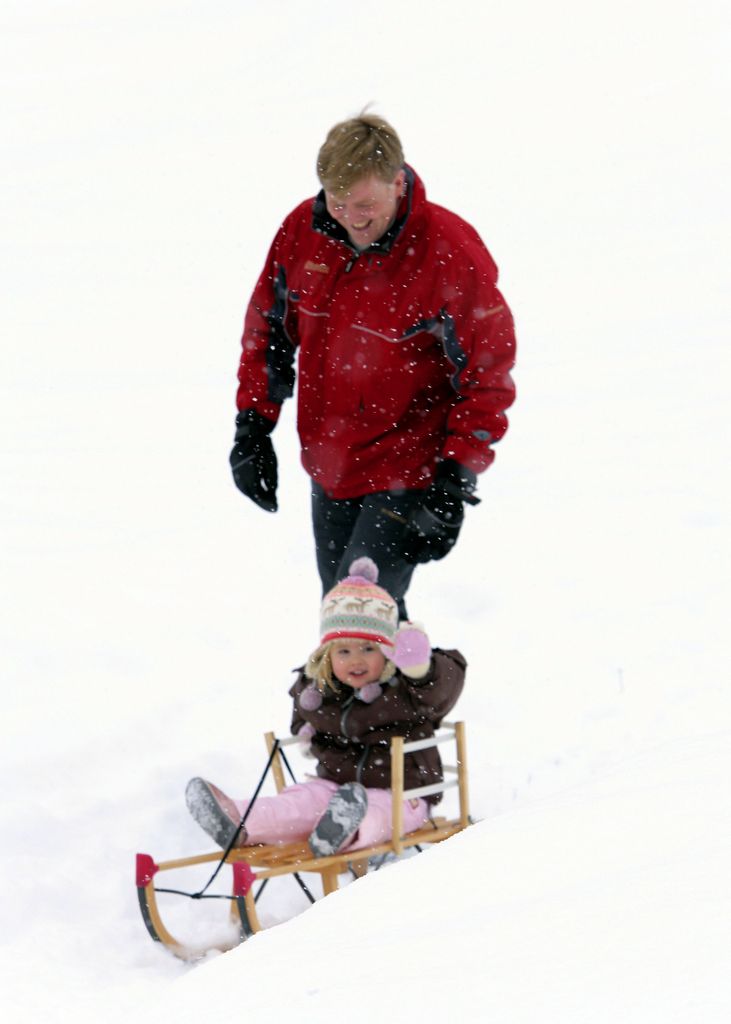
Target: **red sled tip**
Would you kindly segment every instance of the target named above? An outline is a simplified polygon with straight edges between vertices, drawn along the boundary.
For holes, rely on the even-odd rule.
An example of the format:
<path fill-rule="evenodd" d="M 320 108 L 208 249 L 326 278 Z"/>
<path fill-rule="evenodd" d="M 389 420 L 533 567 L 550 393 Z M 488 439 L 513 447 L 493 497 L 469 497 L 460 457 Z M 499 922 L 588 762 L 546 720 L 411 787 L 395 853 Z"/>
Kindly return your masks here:
<path fill-rule="evenodd" d="M 235 897 L 243 897 L 247 895 L 256 878 L 255 874 L 248 863 L 244 861 L 234 862 L 232 866 L 233 870 L 233 893 Z"/>
<path fill-rule="evenodd" d="M 150 883 L 159 869 L 151 856 L 139 852 L 136 856 L 136 886 L 139 888 L 144 888 Z"/>

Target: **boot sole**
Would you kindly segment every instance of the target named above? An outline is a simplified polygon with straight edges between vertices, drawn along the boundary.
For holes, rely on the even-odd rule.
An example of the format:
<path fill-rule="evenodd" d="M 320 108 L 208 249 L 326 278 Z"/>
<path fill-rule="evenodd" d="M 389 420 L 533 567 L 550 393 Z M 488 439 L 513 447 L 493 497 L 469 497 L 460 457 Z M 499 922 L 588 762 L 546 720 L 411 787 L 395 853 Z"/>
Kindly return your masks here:
<path fill-rule="evenodd" d="M 222 805 L 223 800 L 230 801 L 223 793 L 201 778 L 195 778 L 190 780 L 186 788 L 186 804 L 191 815 L 216 844 L 223 849 L 227 848 L 237 829 L 239 821 L 237 812 L 235 822 Z M 245 829 L 241 831 L 236 846 L 244 844 L 246 837 Z M 232 811 L 236 810 L 231 802 Z"/>
<path fill-rule="evenodd" d="M 347 783 L 339 788 L 330 800 L 327 809 L 308 839 L 309 847 L 315 857 L 329 856 L 336 853 L 350 842 L 356 833 L 366 814 L 368 806 L 366 790 L 360 783 Z"/>

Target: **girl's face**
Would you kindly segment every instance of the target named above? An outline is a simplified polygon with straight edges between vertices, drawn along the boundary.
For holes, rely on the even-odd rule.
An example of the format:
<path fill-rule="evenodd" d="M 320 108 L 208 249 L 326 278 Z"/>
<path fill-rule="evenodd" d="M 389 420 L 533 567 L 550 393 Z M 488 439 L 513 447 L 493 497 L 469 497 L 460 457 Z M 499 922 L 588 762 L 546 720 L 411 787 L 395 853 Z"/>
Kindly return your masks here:
<path fill-rule="evenodd" d="M 375 642 L 352 638 L 344 638 L 335 641 L 330 652 L 333 673 L 340 682 L 356 689 L 379 680 L 384 670 L 386 659 L 379 646 Z"/>

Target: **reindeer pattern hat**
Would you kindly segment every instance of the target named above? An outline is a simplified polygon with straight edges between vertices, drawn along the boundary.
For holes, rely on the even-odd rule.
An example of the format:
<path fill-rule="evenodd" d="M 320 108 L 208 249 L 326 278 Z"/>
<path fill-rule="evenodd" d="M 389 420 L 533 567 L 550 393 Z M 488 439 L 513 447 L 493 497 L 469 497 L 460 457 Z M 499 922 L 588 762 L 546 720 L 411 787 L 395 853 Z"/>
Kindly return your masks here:
<path fill-rule="evenodd" d="M 381 644 L 392 645 L 398 626 L 398 609 L 395 601 L 385 590 L 377 585 L 378 567 L 369 557 L 363 557 L 355 560 L 350 566 L 349 575 L 338 583 L 324 598 L 321 609 L 320 625 L 321 645 L 341 637 L 358 638 Z"/>

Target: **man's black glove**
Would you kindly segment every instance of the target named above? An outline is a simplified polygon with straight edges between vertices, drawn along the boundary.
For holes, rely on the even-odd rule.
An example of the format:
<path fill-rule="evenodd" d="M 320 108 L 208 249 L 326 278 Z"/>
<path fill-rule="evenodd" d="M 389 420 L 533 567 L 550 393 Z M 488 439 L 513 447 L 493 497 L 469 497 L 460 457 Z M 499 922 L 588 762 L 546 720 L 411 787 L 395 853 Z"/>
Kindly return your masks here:
<path fill-rule="evenodd" d="M 277 512 L 276 492 L 278 481 L 277 460 L 269 434 L 276 425 L 251 408 L 237 413 L 235 442 L 229 459 L 235 484 L 249 498 L 266 511 Z"/>
<path fill-rule="evenodd" d="M 416 564 L 442 559 L 450 552 L 457 540 L 464 519 L 463 503 L 478 504 L 480 499 L 474 496 L 477 480 L 476 474 L 452 459 L 446 459 L 439 463 L 434 480 L 425 492 L 422 505 L 413 511 L 407 524 L 403 553 L 406 561 Z"/>

